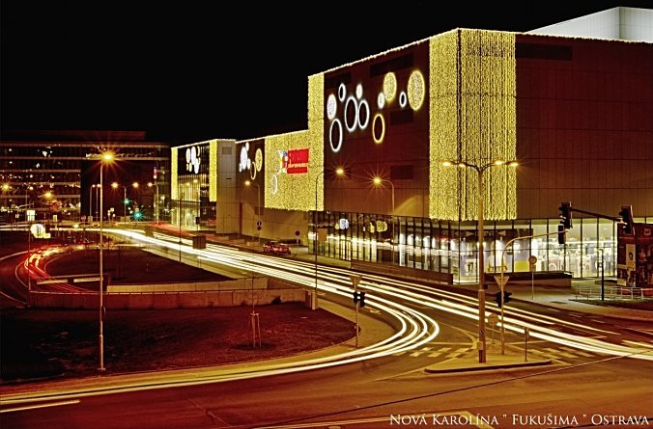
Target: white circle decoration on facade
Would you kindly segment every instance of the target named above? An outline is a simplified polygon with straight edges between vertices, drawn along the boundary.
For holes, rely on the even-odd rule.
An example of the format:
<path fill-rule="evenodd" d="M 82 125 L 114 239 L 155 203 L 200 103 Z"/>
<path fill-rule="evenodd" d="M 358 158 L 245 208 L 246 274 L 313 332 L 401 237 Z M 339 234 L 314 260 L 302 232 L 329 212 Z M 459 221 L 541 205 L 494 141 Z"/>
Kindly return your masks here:
<path fill-rule="evenodd" d="M 201 151 L 199 146 L 194 146 L 186 149 L 186 168 L 187 172 L 193 172 L 198 175 L 201 161 Z"/>
<path fill-rule="evenodd" d="M 383 109 L 385 105 L 385 97 L 383 92 L 380 92 L 377 98 L 377 104 L 379 109 Z"/>
<path fill-rule="evenodd" d="M 336 153 L 341 149 L 343 141 L 343 132 L 342 125 L 339 119 L 335 119 L 331 124 L 329 132 L 329 140 L 332 151 Z M 337 128 L 336 132 L 337 136 L 336 140 L 338 141 L 337 145 L 334 145 L 334 129 Z"/>
<path fill-rule="evenodd" d="M 369 104 L 367 100 L 363 100 L 359 103 L 358 110 L 358 125 L 361 130 L 365 130 L 369 123 L 370 117 L 370 109 Z"/>
<path fill-rule="evenodd" d="M 388 103 L 391 103 L 394 99 L 396 95 L 397 87 L 397 81 L 396 76 L 394 72 L 390 72 L 385 75 L 383 83 L 383 91 L 385 98 Z"/>
<path fill-rule="evenodd" d="M 383 142 L 385 135 L 385 122 L 383 116 L 378 112 L 374 117 L 372 128 L 373 141 L 377 144 L 379 144 Z"/>
<path fill-rule="evenodd" d="M 422 74 L 419 70 L 414 70 L 411 74 L 408 81 L 407 91 L 408 95 L 408 101 L 412 109 L 416 111 L 420 109 L 424 101 L 425 97 L 425 83 L 424 78 Z"/>
<path fill-rule="evenodd" d="M 346 90 L 345 85 L 341 83 L 338 89 L 338 97 L 341 102 L 342 102 L 345 100 L 346 94 Z"/>
<path fill-rule="evenodd" d="M 363 89 L 362 84 L 359 83 L 356 87 L 356 97 L 360 100 L 362 97 L 363 93 Z"/>
<path fill-rule="evenodd" d="M 335 117 L 337 113 L 337 103 L 336 98 L 334 94 L 330 94 L 327 101 L 327 116 L 329 120 L 333 120 Z"/>
<path fill-rule="evenodd" d="M 354 97 L 350 95 L 347 99 L 345 104 L 344 115 L 344 119 L 345 127 L 349 133 L 355 131 L 357 123 L 358 117 L 358 105 Z"/>
<path fill-rule="evenodd" d="M 249 151 L 249 143 L 245 143 L 241 148 L 238 167 L 238 171 L 241 172 L 247 169 L 249 169 L 249 163 L 250 163 L 248 151 Z"/>
<path fill-rule="evenodd" d="M 405 92 L 403 91 L 402 90 L 399 96 L 399 104 L 401 108 L 405 108 L 407 104 L 407 96 Z"/>

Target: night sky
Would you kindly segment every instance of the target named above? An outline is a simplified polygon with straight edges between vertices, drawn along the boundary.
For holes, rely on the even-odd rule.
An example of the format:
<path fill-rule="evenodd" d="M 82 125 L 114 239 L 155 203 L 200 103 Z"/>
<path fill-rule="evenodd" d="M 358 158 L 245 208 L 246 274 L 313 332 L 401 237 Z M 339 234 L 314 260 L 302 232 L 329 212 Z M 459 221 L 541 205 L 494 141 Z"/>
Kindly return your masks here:
<path fill-rule="evenodd" d="M 306 5 L 300 9 L 275 2 L 260 2 L 176 1 L 161 2 L 113 1 L 51 1 L 3 0 L 1 4 L 1 130 L 58 129 L 145 130 L 149 139 L 181 143 L 214 138 L 249 138 L 303 129 L 307 126 L 307 76 L 458 27 L 516 31 L 526 31 L 620 5 L 653 8 L 653 1 L 520 2 L 518 9 L 499 2 L 485 2 L 482 7 L 473 6 L 471 2 L 451 2 L 446 12 L 437 6 L 445 3 L 433 1 L 394 1 L 392 10 L 377 1 L 365 6 L 343 1 L 296 3 Z"/>

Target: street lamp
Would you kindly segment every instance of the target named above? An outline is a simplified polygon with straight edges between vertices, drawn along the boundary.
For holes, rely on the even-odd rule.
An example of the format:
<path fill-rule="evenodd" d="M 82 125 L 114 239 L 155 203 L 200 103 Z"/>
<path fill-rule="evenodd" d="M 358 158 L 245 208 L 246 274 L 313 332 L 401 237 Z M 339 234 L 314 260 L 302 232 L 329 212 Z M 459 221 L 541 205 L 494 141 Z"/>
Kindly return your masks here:
<path fill-rule="evenodd" d="M 394 220 L 395 212 L 395 190 L 393 182 L 387 179 L 384 179 L 378 176 L 373 178 L 373 183 L 375 187 L 379 187 L 383 183 L 390 183 L 391 189 L 392 213 L 391 211 L 392 219 L 392 263 L 394 263 L 394 255 L 395 251 L 394 247 L 395 233 L 395 218 Z"/>
<path fill-rule="evenodd" d="M 259 245 L 260 245 L 261 239 L 261 232 L 260 227 L 261 229 L 260 212 L 261 208 L 260 203 L 260 186 L 256 183 L 251 182 L 250 180 L 246 180 L 245 182 L 245 186 L 250 187 L 253 185 L 256 186 L 257 190 L 257 224 L 256 222 L 258 238 Z"/>
<path fill-rule="evenodd" d="M 104 347 L 103 324 L 104 313 L 103 294 L 104 285 L 103 266 L 103 173 L 104 165 L 112 163 L 115 157 L 114 153 L 109 151 L 101 153 L 100 164 L 100 224 L 99 247 L 99 366 L 98 371 L 105 371 L 104 360 Z"/>
<path fill-rule="evenodd" d="M 116 182 L 114 182 L 110 185 L 113 189 L 117 189 L 122 186 L 124 192 L 123 193 L 123 217 L 127 217 L 127 195 L 126 190 L 128 189 L 124 186 Z"/>
<path fill-rule="evenodd" d="M 155 213 L 155 220 L 158 225 L 159 219 L 158 203 L 159 197 L 159 191 L 157 183 L 149 182 L 147 184 L 148 187 L 155 187 L 155 200 L 153 205 L 153 209 Z"/>
<path fill-rule="evenodd" d="M 506 165 L 514 168 L 518 166 L 517 161 L 512 161 L 496 160 L 489 163 L 481 165 L 477 165 L 463 161 L 445 161 L 441 164 L 446 167 L 455 166 L 462 168 L 473 168 L 478 174 L 478 259 L 479 287 L 478 291 L 479 309 L 479 363 L 485 363 L 487 358 L 485 327 L 485 310 L 484 269 L 484 193 L 483 178 L 485 170 L 492 167 Z"/>
<path fill-rule="evenodd" d="M 315 179 L 315 201 L 314 224 L 314 246 L 315 268 L 315 281 L 314 296 L 312 302 L 312 310 L 318 310 L 318 246 L 317 223 L 318 217 L 317 213 L 318 209 L 318 180 L 320 176 L 324 174 L 326 170 L 323 170 L 319 173 L 318 173 Z M 335 171 L 338 176 L 344 176 L 344 169 L 339 167 Z"/>

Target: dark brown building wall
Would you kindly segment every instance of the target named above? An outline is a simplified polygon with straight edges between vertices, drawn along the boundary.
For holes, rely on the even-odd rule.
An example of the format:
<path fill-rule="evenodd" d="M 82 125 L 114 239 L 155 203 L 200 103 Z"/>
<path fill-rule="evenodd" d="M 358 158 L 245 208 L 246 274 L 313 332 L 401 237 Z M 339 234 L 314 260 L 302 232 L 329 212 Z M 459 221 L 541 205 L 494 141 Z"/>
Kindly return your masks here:
<path fill-rule="evenodd" d="M 653 215 L 653 48 L 652 44 L 522 35 L 517 35 L 517 147 L 520 164 L 518 176 L 518 218 L 555 218 L 561 201 L 571 201 L 573 206 L 587 210 L 617 216 L 621 205 L 632 205 L 636 217 Z"/>

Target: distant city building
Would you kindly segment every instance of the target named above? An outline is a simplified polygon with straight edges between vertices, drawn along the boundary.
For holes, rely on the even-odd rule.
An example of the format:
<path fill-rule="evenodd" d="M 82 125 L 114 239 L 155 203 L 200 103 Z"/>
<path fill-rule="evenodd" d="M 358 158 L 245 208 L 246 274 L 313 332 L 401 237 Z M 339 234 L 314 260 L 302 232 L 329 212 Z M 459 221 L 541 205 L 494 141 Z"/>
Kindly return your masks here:
<path fill-rule="evenodd" d="M 25 221 L 25 207 L 35 208 L 37 220 L 71 220 L 99 218 L 99 164 L 96 158 L 104 150 L 111 150 L 116 153 L 116 161 L 104 171 L 104 198 L 105 218 L 133 217 L 135 213 L 141 213 L 144 219 L 151 220 L 155 218 L 154 203 L 158 189 L 161 220 L 165 218 L 165 208 L 168 204 L 170 152 L 169 143 L 148 141 L 143 131 L 13 131 L 3 130 L 0 147 L 0 219 L 4 222 Z"/>

